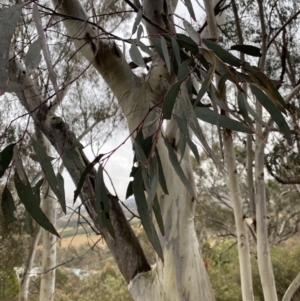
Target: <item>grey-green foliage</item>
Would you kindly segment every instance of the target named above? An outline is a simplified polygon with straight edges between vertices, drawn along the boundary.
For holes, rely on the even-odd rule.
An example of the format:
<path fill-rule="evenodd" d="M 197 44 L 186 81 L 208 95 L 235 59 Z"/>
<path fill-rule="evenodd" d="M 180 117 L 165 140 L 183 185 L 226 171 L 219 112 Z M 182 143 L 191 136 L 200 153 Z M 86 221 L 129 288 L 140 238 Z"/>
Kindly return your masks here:
<path fill-rule="evenodd" d="M 233 241 L 232 239 L 219 239 L 211 248 L 208 244 L 203 250 L 207 268 L 216 297 L 216 301 L 223 301 L 242 300 L 241 293 L 239 271 L 238 257 L 236 245 L 231 248 Z M 294 240 L 290 241 L 283 245 L 271 248 L 271 256 L 273 264 L 274 274 L 277 288 L 278 298 L 281 300 L 286 290 L 299 272 L 299 270 L 295 262 L 300 255 L 299 240 L 300 239 L 296 238 Z M 257 264 L 257 259 L 254 251 L 251 256 L 252 272 L 255 301 L 264 301 Z M 294 301 L 298 301 L 300 297 L 300 290 L 298 289 L 291 300 Z"/>
<path fill-rule="evenodd" d="M 17 300 L 17 296 L 19 292 L 19 285 L 16 273 L 13 268 L 8 269 L 10 270 L 0 270 L 0 298 L 1 300 L 10 301 L 15 301 Z"/>

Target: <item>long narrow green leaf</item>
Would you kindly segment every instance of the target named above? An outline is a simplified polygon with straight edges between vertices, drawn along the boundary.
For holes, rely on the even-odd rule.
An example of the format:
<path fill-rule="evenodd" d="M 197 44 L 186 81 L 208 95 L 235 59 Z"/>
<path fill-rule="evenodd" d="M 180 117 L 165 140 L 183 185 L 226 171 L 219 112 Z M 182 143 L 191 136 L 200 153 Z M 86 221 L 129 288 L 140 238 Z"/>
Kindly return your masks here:
<path fill-rule="evenodd" d="M 169 194 L 163 170 L 162 165 L 159 154 L 157 149 L 155 149 L 155 153 L 157 158 L 158 167 L 159 177 L 159 182 L 162 189 L 164 193 L 168 195 Z"/>
<path fill-rule="evenodd" d="M 174 55 L 178 66 L 181 64 L 181 59 L 179 46 L 176 40 L 172 37 L 171 36 L 171 41 Z"/>
<path fill-rule="evenodd" d="M 187 144 L 187 140 L 186 135 L 184 135 L 181 131 L 180 133 L 180 137 L 179 142 L 177 148 L 179 150 L 180 156 L 179 163 L 181 164 L 183 158 L 186 150 Z"/>
<path fill-rule="evenodd" d="M 196 18 L 192 4 L 191 0 L 184 0 L 184 3 L 187 8 L 190 15 L 192 19 L 196 22 L 197 22 Z"/>
<path fill-rule="evenodd" d="M 196 101 L 194 102 L 194 106 L 197 106 L 200 101 L 203 97 L 204 95 L 207 91 L 213 77 L 214 73 L 215 70 L 213 66 L 210 66 L 210 67 L 205 78 L 197 95 Z"/>
<path fill-rule="evenodd" d="M 218 159 L 213 151 L 209 145 L 207 141 L 196 116 L 195 113 L 193 106 L 192 106 L 190 97 L 186 86 L 186 82 L 183 82 L 181 86 L 181 94 L 179 98 L 179 103 L 181 107 L 185 117 L 190 127 L 203 146 L 205 151 L 208 155 L 213 161 L 220 170 L 222 170 L 223 166 L 219 159 Z"/>
<path fill-rule="evenodd" d="M 240 45 L 233 45 L 231 48 L 231 50 L 235 50 L 251 56 L 257 57 L 261 57 L 262 55 L 259 48 L 251 45 L 247 45 L 244 44 Z"/>
<path fill-rule="evenodd" d="M 13 151 L 13 158 L 15 167 L 21 180 L 24 184 L 26 184 L 28 183 L 28 179 L 24 169 L 20 153 L 19 149 L 17 145 L 15 145 Z"/>
<path fill-rule="evenodd" d="M 247 109 L 246 103 L 246 99 L 247 95 L 242 92 L 239 90 L 238 89 L 238 93 L 237 97 L 238 101 L 238 106 L 241 113 L 245 121 L 248 125 L 252 126 L 252 121 L 249 116 Z"/>
<path fill-rule="evenodd" d="M 190 70 L 189 65 L 191 64 L 191 60 L 190 59 L 183 61 L 181 64 L 178 69 L 177 76 L 178 82 L 182 82 L 182 80 L 186 79 L 189 75 L 190 74 Z"/>
<path fill-rule="evenodd" d="M 252 92 L 256 97 L 257 99 L 262 105 L 269 113 L 274 121 L 278 126 L 287 140 L 290 145 L 292 144 L 291 132 L 287 123 L 282 115 L 280 111 L 269 98 L 267 95 L 254 85 L 252 83 L 250 86 Z"/>
<path fill-rule="evenodd" d="M 138 66 L 142 67 L 146 67 L 145 63 L 141 54 L 138 48 L 135 44 L 132 44 L 129 51 L 130 56 L 133 62 Z"/>
<path fill-rule="evenodd" d="M 152 156 L 150 161 L 149 164 L 149 173 L 148 171 L 149 177 L 149 190 L 148 194 L 147 201 L 152 203 L 154 198 L 155 197 L 159 181 L 158 178 L 159 176 L 157 159 L 156 156 Z"/>
<path fill-rule="evenodd" d="M 66 202 L 65 198 L 64 183 L 64 179 L 60 173 L 59 174 L 58 172 L 56 177 L 59 190 L 62 196 L 62 198 L 58 198 L 58 200 L 64 213 L 66 214 Z"/>
<path fill-rule="evenodd" d="M 136 139 L 135 139 L 133 143 L 133 148 L 135 152 L 138 162 L 140 162 L 144 165 L 146 164 L 147 160 L 147 158 L 144 152 L 142 147 Z"/>
<path fill-rule="evenodd" d="M 4 218 L 5 222 L 7 225 L 15 221 L 16 219 L 14 215 L 14 210 L 15 212 L 16 208 L 12 195 L 7 187 L 6 185 L 2 193 L 2 198 L 1 205 Z"/>
<path fill-rule="evenodd" d="M 101 155 L 96 156 L 94 160 L 86 166 L 86 167 L 81 176 L 77 185 L 77 187 L 75 191 L 74 192 L 74 197 L 73 202 L 75 203 L 76 200 L 80 193 L 86 177 L 93 169 L 94 167 L 99 161 L 103 156 L 103 154 L 99 154 Z"/>
<path fill-rule="evenodd" d="M 176 154 L 170 143 L 168 142 L 166 138 L 163 138 L 166 146 L 167 147 L 170 161 L 175 171 L 186 188 L 191 195 L 196 199 L 196 196 L 194 191 L 188 180 L 185 175 L 180 165 Z"/>
<path fill-rule="evenodd" d="M 149 240 L 159 257 L 163 260 L 163 254 L 159 239 L 156 232 L 155 228 L 151 220 L 147 203 L 143 187 L 143 181 L 141 173 L 143 171 L 140 169 L 136 174 L 134 178 L 133 185 L 133 189 L 139 215 L 141 219 L 141 222 L 146 233 L 149 239 Z"/>
<path fill-rule="evenodd" d="M 143 52 L 144 52 L 151 56 L 153 55 L 153 51 L 151 50 L 149 46 L 146 45 L 139 40 L 138 39 L 137 44 Z"/>
<path fill-rule="evenodd" d="M 52 224 L 47 217 L 43 212 L 39 206 L 38 206 L 36 198 L 29 183 L 27 178 L 27 183 L 24 183 L 21 179 L 17 171 L 16 170 L 14 177 L 15 186 L 19 197 L 22 203 L 24 204 L 25 208 L 34 220 L 42 227 L 46 230 L 59 237 L 61 237 L 59 235 Z"/>
<path fill-rule="evenodd" d="M 249 74 L 249 76 L 253 82 L 254 83 L 261 89 L 265 92 L 268 97 L 273 103 L 276 107 L 280 109 L 283 113 L 286 113 L 287 105 L 284 100 L 280 93 L 278 91 L 274 86 L 273 82 L 260 70 L 257 70 L 253 73 Z"/>
<path fill-rule="evenodd" d="M 178 125 L 180 131 L 182 135 L 184 135 L 185 138 L 188 144 L 196 159 L 198 163 L 200 162 L 200 158 L 197 147 L 196 146 L 192 141 L 189 134 L 189 131 L 186 124 L 183 119 L 178 116 L 174 114 L 173 113 L 173 117 L 176 121 Z"/>
<path fill-rule="evenodd" d="M 164 100 L 163 105 L 162 111 L 164 120 L 165 119 L 171 119 L 172 113 L 176 100 L 178 94 L 180 89 L 181 81 L 174 83 L 170 88 L 167 93 Z"/>
<path fill-rule="evenodd" d="M 137 35 L 137 44 L 139 47 L 139 42 L 144 31 L 143 28 L 143 26 L 141 25 L 138 26 Z"/>
<path fill-rule="evenodd" d="M 155 195 L 153 202 L 152 208 L 158 225 L 162 235 L 164 236 L 165 233 L 163 220 L 162 216 L 161 211 L 158 200 L 157 195 Z"/>
<path fill-rule="evenodd" d="M 142 8 L 141 10 L 140 8 L 136 16 L 133 26 L 132 31 L 132 35 L 136 32 L 137 28 L 141 21 L 143 14 Z"/>
<path fill-rule="evenodd" d="M 32 222 L 33 220 L 31 216 L 27 210 L 26 209 L 24 213 L 25 219 L 25 229 L 26 233 L 30 234 L 30 235 L 32 234 L 34 230 L 33 229 L 33 224 Z"/>
<path fill-rule="evenodd" d="M 161 40 L 158 38 L 153 38 L 152 41 L 154 47 L 156 51 L 162 59 L 163 61 L 164 59 L 164 55 L 161 44 Z"/>
<path fill-rule="evenodd" d="M 103 168 L 101 164 L 100 163 L 96 177 L 95 184 L 96 205 L 96 209 L 99 221 L 101 221 L 113 238 L 114 236 L 115 238 L 115 233 L 109 215 L 110 206 L 108 197 L 106 187 L 104 183 L 103 172 Z"/>
<path fill-rule="evenodd" d="M 35 186 L 32 187 L 32 190 L 35 196 L 35 200 L 37 201 L 37 205 L 40 206 L 41 202 L 41 195 L 40 191 L 41 187 L 45 180 L 44 178 L 40 179 L 35 185 Z"/>
<path fill-rule="evenodd" d="M 133 181 L 130 181 L 127 187 L 125 199 L 128 199 L 132 194 L 133 196 Z"/>
<path fill-rule="evenodd" d="M 29 74 L 34 70 L 36 70 L 39 65 L 40 62 L 42 57 L 41 54 L 41 45 L 39 40 L 37 40 L 31 44 L 30 45 L 26 55 L 25 62 L 26 69 Z"/>
<path fill-rule="evenodd" d="M 191 39 L 198 45 L 200 45 L 200 43 L 201 39 L 199 34 L 193 27 L 190 23 L 185 20 L 183 20 L 183 24 L 186 31 Z"/>
<path fill-rule="evenodd" d="M 166 64 L 169 74 L 171 73 L 171 68 L 170 57 L 168 49 L 165 38 L 162 35 L 160 39 L 161 41 L 161 46 L 163 54 L 164 60 Z"/>
<path fill-rule="evenodd" d="M 202 39 L 203 43 L 210 49 L 224 62 L 228 64 L 236 67 L 240 67 L 241 65 L 241 60 L 234 56 L 232 54 L 225 50 L 220 46 L 212 41 L 207 39 Z"/>
<path fill-rule="evenodd" d="M 61 204 L 65 204 L 65 197 L 64 190 L 61 191 L 60 188 L 64 189 L 59 185 L 52 165 L 51 160 L 44 149 L 36 140 L 32 138 L 32 144 L 38 160 L 40 164 L 48 182 L 50 187 L 54 193 L 60 201 Z"/>
<path fill-rule="evenodd" d="M 199 53 L 199 49 L 197 44 L 189 37 L 183 34 L 177 34 L 177 42 L 181 48 L 185 48 L 191 52 L 191 54 L 196 55 Z"/>
<path fill-rule="evenodd" d="M 13 156 L 13 150 L 15 145 L 14 143 L 9 145 L 0 153 L 0 177 L 2 177 L 8 167 L 9 166 Z"/>
<path fill-rule="evenodd" d="M 243 132 L 247 133 L 251 133 L 251 130 L 243 125 L 243 124 L 224 115 L 218 115 L 219 121 L 219 123 L 221 127 L 235 131 Z M 202 120 L 211 124 L 216 125 L 216 117 L 215 112 L 207 108 L 201 107 L 203 108 L 196 107 L 195 110 L 196 117 Z"/>

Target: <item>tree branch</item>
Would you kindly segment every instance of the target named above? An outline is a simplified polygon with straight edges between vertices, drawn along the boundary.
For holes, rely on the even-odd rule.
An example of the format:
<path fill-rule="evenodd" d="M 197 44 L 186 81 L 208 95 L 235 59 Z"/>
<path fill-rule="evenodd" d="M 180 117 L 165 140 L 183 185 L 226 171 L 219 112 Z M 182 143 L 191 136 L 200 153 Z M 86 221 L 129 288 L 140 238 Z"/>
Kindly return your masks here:
<path fill-rule="evenodd" d="M 65 26 L 70 37 L 72 38 L 76 48 L 86 57 L 101 75 L 109 86 L 119 101 L 126 92 L 133 87 L 137 77 L 132 72 L 123 54 L 114 41 L 110 40 L 106 33 L 97 28 L 93 28 L 87 21 L 89 18 L 78 0 L 68 0 L 62 1 L 54 0 L 52 1 L 58 12 L 64 14 L 67 18 L 63 20 Z"/>
<path fill-rule="evenodd" d="M 267 49 L 270 47 L 274 40 L 275 40 L 282 30 L 284 30 L 287 25 L 300 14 L 300 11 L 297 12 L 280 27 L 268 43 L 266 47 L 267 47 Z"/>
<path fill-rule="evenodd" d="M 10 64 L 9 74 L 11 80 L 23 85 L 24 90 L 16 93 L 20 101 L 38 126 L 54 147 L 60 156 L 74 183 L 78 184 L 82 174 L 89 162 L 86 157 L 82 149 L 78 147 L 79 143 L 74 134 L 68 127 L 60 117 L 53 116 L 49 116 L 51 112 L 44 101 L 42 101 L 30 77 L 19 78 L 15 75 L 21 73 L 19 67 L 14 59 Z M 117 263 L 120 270 L 127 282 L 134 278 L 134 276 L 143 271 L 149 271 L 150 267 L 148 263 L 138 240 L 127 221 L 117 198 L 109 193 L 107 193 L 110 205 L 109 213 L 109 217 L 115 232 L 115 238 L 112 237 L 104 225 L 99 221 L 96 206 L 94 179 L 96 175 L 96 171 L 94 168 L 86 178 L 80 193 L 81 199 L 96 227 L 100 232 L 104 238 Z"/>
<path fill-rule="evenodd" d="M 292 98 L 300 92 L 300 84 L 298 84 L 288 95 L 284 97 L 285 102 L 288 103 L 292 100 Z"/>
<path fill-rule="evenodd" d="M 286 291 L 283 297 L 282 301 L 290 301 L 292 297 L 297 290 L 300 286 L 300 273 L 299 273 L 290 285 Z"/>

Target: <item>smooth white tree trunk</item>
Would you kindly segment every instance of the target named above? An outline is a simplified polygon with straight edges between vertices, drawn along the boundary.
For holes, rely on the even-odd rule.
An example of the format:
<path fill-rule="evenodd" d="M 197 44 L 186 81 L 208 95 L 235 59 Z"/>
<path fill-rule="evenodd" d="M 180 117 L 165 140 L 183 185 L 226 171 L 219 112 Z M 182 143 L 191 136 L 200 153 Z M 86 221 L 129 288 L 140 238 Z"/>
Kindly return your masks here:
<path fill-rule="evenodd" d="M 43 245 L 42 254 L 42 264 L 41 277 L 40 288 L 39 301 L 54 301 L 55 283 L 55 277 L 56 255 L 56 247 L 57 237 L 52 234 L 48 231 L 43 229 L 42 232 L 42 239 Z M 56 219 L 56 202 L 54 196 L 50 191 L 46 192 L 43 187 L 43 191 L 47 193 L 47 196 L 43 200 L 42 209 L 45 214 L 53 225 L 55 225 Z"/>
<path fill-rule="evenodd" d="M 29 288 L 30 280 L 30 273 L 33 267 L 36 251 L 37 247 L 41 234 L 42 228 L 38 225 L 37 224 L 33 234 L 30 238 L 31 241 L 29 249 L 29 253 L 24 272 L 20 285 L 19 297 L 19 301 L 27 301 L 28 299 Z"/>
<path fill-rule="evenodd" d="M 164 262 L 158 259 L 155 267 L 150 272 L 137 275 L 130 283 L 129 288 L 131 294 L 135 301 L 162 300 L 167 301 L 176 300 L 214 300 L 213 294 L 201 254 L 197 237 L 195 232 L 194 221 L 194 211 L 195 201 L 185 188 L 176 174 L 168 158 L 167 151 L 161 138 L 158 144 L 160 156 L 163 163 L 164 172 L 169 190 L 170 195 L 165 195 L 161 192 L 159 196 L 165 229 L 165 236 L 160 238 L 164 256 Z M 185 167 L 185 174 L 192 184 L 194 182 L 193 175 L 189 160 L 189 153 L 183 160 L 182 166 Z"/>
<path fill-rule="evenodd" d="M 276 301 L 278 300 L 272 263 L 271 260 L 267 226 L 268 222 L 268 217 L 266 205 L 266 192 L 264 176 L 265 140 L 268 137 L 260 138 L 263 137 L 262 126 L 257 123 L 256 130 L 257 131 L 255 147 L 255 189 L 256 211 L 256 219 L 257 241 L 257 256 L 259 272 L 265 301 Z M 257 111 L 260 117 L 262 117 L 262 108 L 260 104 L 257 104 Z"/>
<path fill-rule="evenodd" d="M 236 229 L 237 240 L 239 261 L 241 282 L 242 294 L 243 301 L 253 301 L 254 299 L 252 279 L 251 262 L 247 227 L 244 219 L 244 215 L 241 194 L 240 195 L 239 179 L 236 164 L 236 159 L 231 132 L 224 130 L 223 133 L 223 137 L 225 161 L 226 175 L 227 184 L 234 214 Z M 216 18 L 213 9 L 214 5 L 219 1 L 204 0 L 205 7 L 208 23 L 209 37 L 219 40 L 219 30 L 217 26 Z M 222 91 L 218 91 L 222 99 L 226 104 L 226 87 Z"/>
<path fill-rule="evenodd" d="M 42 256 L 41 277 L 39 299 L 41 301 L 54 301 L 55 285 L 55 270 L 57 255 L 57 247 L 56 243 L 57 241 L 57 237 L 46 230 L 42 228 Z M 42 192 L 41 199 L 42 203 L 41 206 L 43 211 L 55 228 L 56 222 L 56 198 L 51 190 L 46 179 L 42 187 Z M 39 144 L 44 147 L 46 152 L 50 157 L 50 146 L 48 141 L 39 128 L 35 125 L 36 135 L 36 139 Z"/>
<path fill-rule="evenodd" d="M 263 292 L 265 301 L 276 301 L 278 300 L 274 275 L 270 252 L 268 236 L 268 217 L 266 205 L 266 190 L 264 177 L 265 155 L 265 147 L 268 136 L 268 129 L 265 135 L 262 126 L 259 122 L 256 122 L 255 153 L 255 190 L 256 212 L 257 245 L 257 254 L 258 266 Z M 259 11 L 262 40 L 261 52 L 262 54 L 259 61 L 259 68 L 264 71 L 267 52 L 267 35 L 265 23 L 265 14 L 262 0 L 257 0 Z M 263 119 L 263 109 L 261 103 L 256 99 L 256 110 L 259 118 Z"/>
<path fill-rule="evenodd" d="M 232 136 L 228 132 L 224 131 L 223 139 L 224 143 L 224 150 L 225 160 L 227 172 L 227 185 L 229 189 L 229 193 L 234 213 L 236 229 L 239 261 L 240 269 L 241 281 L 242 293 L 243 301 L 253 301 L 254 299 L 252 280 L 251 262 L 248 235 L 247 228 L 244 217 L 242 201 L 240 193 L 239 182 L 239 177 L 237 171 L 235 154 L 233 145 Z"/>

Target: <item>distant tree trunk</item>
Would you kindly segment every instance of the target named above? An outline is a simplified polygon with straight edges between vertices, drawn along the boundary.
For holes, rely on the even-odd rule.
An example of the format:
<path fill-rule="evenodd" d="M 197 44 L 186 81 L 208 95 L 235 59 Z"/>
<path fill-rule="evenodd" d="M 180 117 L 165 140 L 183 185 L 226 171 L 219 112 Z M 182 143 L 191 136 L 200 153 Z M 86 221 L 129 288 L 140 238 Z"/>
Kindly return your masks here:
<path fill-rule="evenodd" d="M 255 189 L 256 211 L 257 248 L 257 254 L 258 266 L 263 292 L 265 301 L 276 301 L 278 300 L 274 275 L 270 252 L 268 232 L 268 217 L 266 205 L 266 190 L 264 177 L 265 157 L 265 147 L 268 136 L 268 128 L 264 134 L 262 126 L 259 122 L 256 122 L 255 158 Z M 262 55 L 259 61 L 259 68 L 264 71 L 265 65 L 265 61 L 267 53 L 267 35 L 265 23 L 265 19 L 263 5 L 263 0 L 257 0 L 259 9 L 260 23 L 261 27 L 262 41 L 261 51 Z M 262 120 L 263 114 L 263 109 L 261 103 L 256 99 L 256 110 L 258 115 Z"/>
<path fill-rule="evenodd" d="M 56 266 L 57 237 L 46 230 L 42 228 L 42 257 L 41 278 L 39 298 L 40 301 L 54 301 L 55 283 L 55 271 L 54 267 Z M 48 218 L 51 223 L 55 226 L 56 222 L 56 199 L 49 186 L 47 181 L 45 179 L 42 189 L 42 209 L 45 214 Z M 39 144 L 43 146 L 49 156 L 50 156 L 50 147 L 49 143 L 46 138 L 38 127 L 36 125 L 36 139 Z"/>
<path fill-rule="evenodd" d="M 224 140 L 224 151 L 227 173 L 227 180 L 229 191 L 229 193 L 234 212 L 235 221 L 237 237 L 239 261 L 240 267 L 241 282 L 243 301 L 254 300 L 251 266 L 250 251 L 249 245 L 247 228 L 245 223 L 239 184 L 238 175 L 236 167 L 236 159 L 234 151 L 232 137 L 229 133 L 225 131 L 223 136 Z"/>
<path fill-rule="evenodd" d="M 31 241 L 29 249 L 29 254 L 24 271 L 24 272 L 20 285 L 19 297 L 19 301 L 27 301 L 28 299 L 29 288 L 30 278 L 30 273 L 33 267 L 36 251 L 39 240 L 41 235 L 42 229 L 37 223 L 33 234 L 30 238 Z"/>
<path fill-rule="evenodd" d="M 55 283 L 55 276 L 56 256 L 56 247 L 57 237 L 48 231 L 44 229 L 42 231 L 43 236 L 42 237 L 43 244 L 42 261 L 41 279 L 39 301 L 54 301 Z M 50 193 L 50 187 L 47 192 L 43 189 L 48 195 L 43 199 L 42 209 L 52 224 L 55 225 L 56 219 L 56 202 L 53 194 Z M 47 187 L 48 185 L 43 184 Z"/>
<path fill-rule="evenodd" d="M 227 180 L 227 184 L 234 214 L 237 238 L 240 270 L 243 301 L 249 301 L 254 300 L 251 265 L 250 251 L 247 228 L 244 218 L 243 208 L 239 185 L 239 181 L 236 164 L 236 159 L 231 131 L 224 130 L 223 133 L 224 147 L 225 163 Z M 214 8 L 210 0 L 206 0 L 204 1 L 208 23 L 208 28 L 210 32 L 210 36 L 218 40 L 219 38 L 219 30 L 217 26 L 216 19 L 213 8 Z M 224 86 L 223 90 L 218 92 L 222 99 L 226 104 L 226 87 Z"/>

